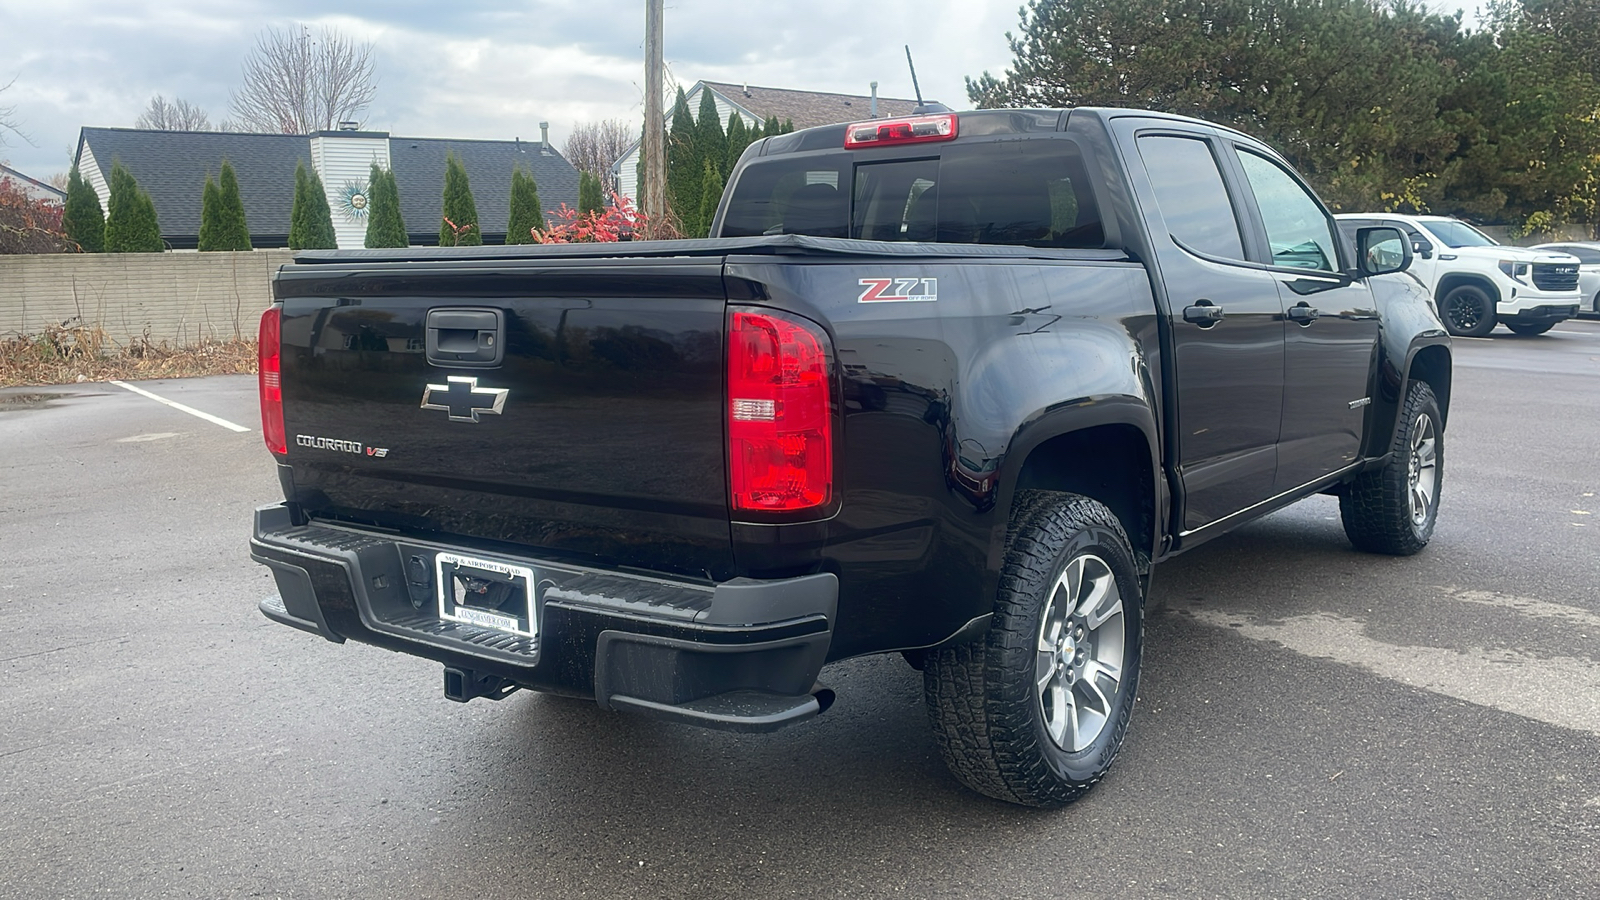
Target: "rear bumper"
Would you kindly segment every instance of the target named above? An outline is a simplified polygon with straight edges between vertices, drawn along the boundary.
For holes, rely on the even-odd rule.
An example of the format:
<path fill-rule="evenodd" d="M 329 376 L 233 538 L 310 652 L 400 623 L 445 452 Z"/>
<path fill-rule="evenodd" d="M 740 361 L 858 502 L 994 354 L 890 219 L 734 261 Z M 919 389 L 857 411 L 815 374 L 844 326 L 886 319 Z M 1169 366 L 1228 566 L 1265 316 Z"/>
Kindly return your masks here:
<path fill-rule="evenodd" d="M 818 714 L 833 696 L 815 683 L 830 647 L 837 602 L 837 580 L 831 573 L 769 581 L 739 579 L 715 585 L 679 582 L 395 536 L 317 522 L 295 525 L 286 505 L 273 505 L 256 510 L 250 557 L 272 570 L 279 594 L 259 603 L 266 617 L 337 642 L 354 640 L 441 662 L 447 667 L 447 693 L 457 699 L 495 695 L 471 685 L 500 683 L 594 699 L 603 707 L 729 730 L 768 731 Z M 431 578 L 435 553 L 460 553 L 530 568 L 537 573 L 535 637 L 441 618 Z"/>

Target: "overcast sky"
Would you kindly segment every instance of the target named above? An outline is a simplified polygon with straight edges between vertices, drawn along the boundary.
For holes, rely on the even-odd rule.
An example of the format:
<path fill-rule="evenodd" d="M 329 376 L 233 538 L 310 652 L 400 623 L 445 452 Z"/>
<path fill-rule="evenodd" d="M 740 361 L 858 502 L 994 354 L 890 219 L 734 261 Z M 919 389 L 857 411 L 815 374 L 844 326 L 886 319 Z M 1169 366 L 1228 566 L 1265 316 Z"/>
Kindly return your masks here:
<path fill-rule="evenodd" d="M 610 118 L 642 122 L 644 0 L 587 0 L 583 2 L 391 0 L 387 3 L 292 0 L 0 0 L 0 85 L 16 77 L 0 104 L 11 107 L 32 144 L 6 132 L 0 159 L 39 179 L 69 168 L 80 126 L 132 126 L 153 95 L 183 99 L 206 110 L 214 123 L 229 117 L 229 95 L 257 33 L 268 26 L 329 25 L 374 46 L 379 91 L 365 118 L 367 127 L 406 136 L 502 139 L 538 137 L 540 121 L 550 122 L 552 141 L 560 148 L 573 124 Z M 963 77 L 1003 69 L 1011 59 L 1004 32 L 1017 30 L 1019 0 L 667 0 L 664 49 L 670 77 L 686 87 L 701 79 L 767 86 L 866 94 L 875 79 L 882 97 L 914 96 L 902 45 L 911 44 L 924 97 L 966 107 Z"/>

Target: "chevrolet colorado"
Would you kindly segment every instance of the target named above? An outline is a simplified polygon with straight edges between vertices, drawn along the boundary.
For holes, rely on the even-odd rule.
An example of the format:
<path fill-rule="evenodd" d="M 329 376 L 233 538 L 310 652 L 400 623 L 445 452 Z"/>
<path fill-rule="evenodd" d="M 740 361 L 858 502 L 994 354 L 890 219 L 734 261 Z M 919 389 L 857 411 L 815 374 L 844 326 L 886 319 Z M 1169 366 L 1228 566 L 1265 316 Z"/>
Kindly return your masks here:
<path fill-rule="evenodd" d="M 606 709 L 726 729 L 764 732 L 825 712 L 834 696 L 818 679 L 829 662 L 897 652 L 922 671 L 931 723 L 951 772 L 976 791 L 1019 804 L 1056 807 L 1076 799 L 1107 772 L 1130 723 L 1142 654 L 1144 608 L 1153 564 L 1316 492 L 1337 494 L 1348 538 L 1364 551 L 1412 555 L 1429 542 L 1438 512 L 1451 375 L 1450 341 L 1426 294 L 1408 274 L 1412 244 L 1393 227 L 1340 233 L 1325 207 L 1274 151 L 1242 133 L 1175 116 L 1123 109 L 936 112 L 798 131 L 752 144 L 733 171 L 708 240 L 548 246 L 305 252 L 278 273 L 260 332 L 261 418 L 286 499 L 256 511 L 250 555 L 272 569 L 278 593 L 259 603 L 266 617 L 332 640 L 365 642 L 442 663 L 448 698 L 503 697 L 520 687 L 592 699 Z"/>

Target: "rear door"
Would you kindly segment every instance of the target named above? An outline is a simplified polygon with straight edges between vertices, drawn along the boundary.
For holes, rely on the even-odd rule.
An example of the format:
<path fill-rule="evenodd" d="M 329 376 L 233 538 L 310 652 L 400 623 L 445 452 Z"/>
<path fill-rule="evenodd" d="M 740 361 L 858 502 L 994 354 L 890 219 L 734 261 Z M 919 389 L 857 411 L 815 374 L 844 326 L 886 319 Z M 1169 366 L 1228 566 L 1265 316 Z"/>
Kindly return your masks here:
<path fill-rule="evenodd" d="M 1179 466 L 1184 488 L 1183 532 L 1188 533 L 1271 497 L 1277 469 L 1276 451 L 1284 396 L 1284 322 L 1274 278 L 1246 256 L 1240 200 L 1228 192 L 1216 134 L 1163 121 L 1126 118 L 1113 121 L 1122 146 L 1137 154 L 1127 162 L 1168 298 L 1175 359 Z"/>
<path fill-rule="evenodd" d="M 722 340 L 725 304 L 720 259 L 576 259 L 297 265 L 281 275 L 285 420 L 296 499 L 313 515 L 441 536 L 535 548 L 546 554 L 704 576 L 731 572 L 722 411 Z"/>
<path fill-rule="evenodd" d="M 1289 169 L 1253 147 L 1228 141 L 1248 204 L 1250 230 L 1255 232 L 1251 254 L 1266 264 L 1277 286 L 1286 321 L 1286 337 L 1283 410 L 1274 494 L 1290 491 L 1357 462 L 1379 334 L 1379 318 L 1367 281 L 1351 278 L 1332 216 Z"/>

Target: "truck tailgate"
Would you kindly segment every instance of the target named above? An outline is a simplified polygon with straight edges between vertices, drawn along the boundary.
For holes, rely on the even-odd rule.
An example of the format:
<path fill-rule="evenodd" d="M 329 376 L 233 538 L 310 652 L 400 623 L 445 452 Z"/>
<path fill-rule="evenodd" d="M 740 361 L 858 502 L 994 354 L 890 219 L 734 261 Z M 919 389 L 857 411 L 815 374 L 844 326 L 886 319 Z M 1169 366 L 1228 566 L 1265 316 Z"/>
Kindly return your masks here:
<path fill-rule="evenodd" d="M 295 500 L 313 516 L 365 523 L 412 533 L 433 533 L 530 548 L 558 556 L 719 579 L 732 572 L 722 405 L 724 293 L 721 258 L 680 259 L 572 258 L 455 263 L 440 261 L 299 265 L 282 270 L 274 287 L 282 306 L 282 376 L 286 433 Z M 473 366 L 450 350 L 474 344 L 492 358 Z"/>

